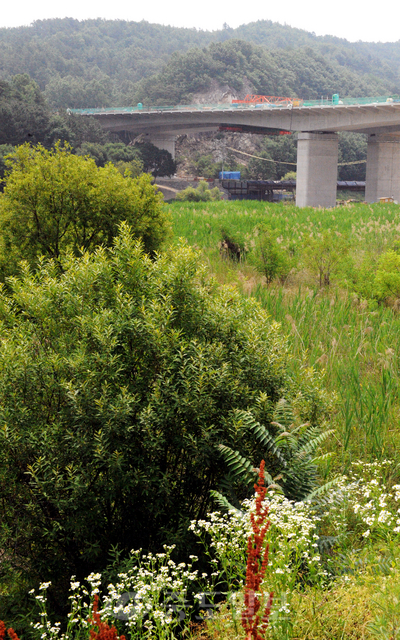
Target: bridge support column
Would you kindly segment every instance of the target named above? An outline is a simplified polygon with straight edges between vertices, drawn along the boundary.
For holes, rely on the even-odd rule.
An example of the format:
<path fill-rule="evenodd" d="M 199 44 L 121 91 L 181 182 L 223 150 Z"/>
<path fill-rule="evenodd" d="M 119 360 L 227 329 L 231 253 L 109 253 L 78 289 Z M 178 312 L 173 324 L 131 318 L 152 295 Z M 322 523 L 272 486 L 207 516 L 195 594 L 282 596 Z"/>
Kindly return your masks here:
<path fill-rule="evenodd" d="M 168 150 L 171 154 L 173 159 L 175 160 L 175 147 L 176 135 L 170 134 L 149 134 L 146 138 L 153 144 L 160 149 Z"/>
<path fill-rule="evenodd" d="M 365 198 L 367 202 L 378 202 L 380 197 L 392 197 L 398 202 L 400 202 L 400 137 L 395 135 L 387 134 L 369 134 L 368 139 Z"/>
<path fill-rule="evenodd" d="M 301 207 L 309 206 L 314 207 L 333 207 L 336 203 L 338 152 L 338 134 L 326 133 L 298 133 L 297 160 L 296 193 L 296 206 Z"/>

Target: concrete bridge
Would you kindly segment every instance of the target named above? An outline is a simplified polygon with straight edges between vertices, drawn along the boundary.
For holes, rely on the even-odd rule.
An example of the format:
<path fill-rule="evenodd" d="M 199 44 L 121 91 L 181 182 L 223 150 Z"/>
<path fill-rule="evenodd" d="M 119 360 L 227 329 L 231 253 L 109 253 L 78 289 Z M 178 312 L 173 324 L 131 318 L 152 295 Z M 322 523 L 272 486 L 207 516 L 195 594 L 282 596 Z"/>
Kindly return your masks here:
<path fill-rule="evenodd" d="M 152 143 L 175 154 L 175 140 L 178 135 L 225 129 L 247 132 L 269 133 L 282 131 L 298 133 L 296 206 L 335 207 L 336 196 L 338 153 L 338 131 L 350 131 L 367 134 L 368 138 L 366 184 L 366 201 L 375 203 L 381 197 L 391 196 L 400 203 L 400 98 L 380 97 L 376 98 L 345 99 L 334 105 L 331 101 L 313 101 L 281 106 L 261 104 L 253 105 L 231 104 L 141 108 L 141 105 L 126 108 L 70 110 L 74 112 L 95 117 L 106 130 L 113 132 L 131 132 L 137 134 L 145 134 Z"/>

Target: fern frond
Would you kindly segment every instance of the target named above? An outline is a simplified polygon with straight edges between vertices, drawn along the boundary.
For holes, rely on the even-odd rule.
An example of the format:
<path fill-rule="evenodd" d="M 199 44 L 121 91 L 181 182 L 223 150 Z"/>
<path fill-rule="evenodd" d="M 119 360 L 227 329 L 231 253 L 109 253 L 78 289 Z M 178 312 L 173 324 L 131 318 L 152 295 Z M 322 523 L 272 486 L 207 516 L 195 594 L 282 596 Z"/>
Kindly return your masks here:
<path fill-rule="evenodd" d="M 244 515 L 242 511 L 233 506 L 221 493 L 215 490 L 210 490 L 210 494 L 214 499 L 223 512 L 235 511 L 237 514 Z"/>
<path fill-rule="evenodd" d="M 337 477 L 321 486 L 315 489 L 307 495 L 304 501 L 310 502 L 322 496 L 327 493 L 327 492 L 341 481 L 343 480 L 343 476 L 337 476 Z"/>
<path fill-rule="evenodd" d="M 294 423 L 295 417 L 290 403 L 285 398 L 281 398 L 277 403 L 274 411 L 273 418 L 274 421 L 281 424 L 287 429 Z"/>
<path fill-rule="evenodd" d="M 265 450 L 272 454 L 283 467 L 286 467 L 287 463 L 285 458 L 282 452 L 277 445 L 276 439 L 269 434 L 267 428 L 254 419 L 250 412 L 240 411 L 241 417 L 243 421 L 249 429 L 251 429 L 257 438 L 258 442 L 265 448 Z"/>
<path fill-rule="evenodd" d="M 239 479 L 246 482 L 247 484 L 254 483 L 257 472 L 250 461 L 240 455 L 240 453 L 223 444 L 219 444 L 218 448 L 224 460 L 230 471 L 233 480 Z"/>
<path fill-rule="evenodd" d="M 323 454 L 314 458 L 310 461 L 312 465 L 313 464 L 318 465 L 331 459 L 335 456 L 335 452 L 327 452 Z"/>
<path fill-rule="evenodd" d="M 222 455 L 222 456 L 230 471 L 234 480 L 239 479 L 249 484 L 254 483 L 258 472 L 249 460 L 241 456 L 239 452 L 233 450 L 229 447 L 225 445 L 219 444 L 218 448 Z M 267 485 L 272 484 L 273 482 L 271 475 L 265 471 L 265 481 Z"/>
<path fill-rule="evenodd" d="M 299 450 L 296 455 L 300 457 L 305 456 L 310 454 L 322 444 L 326 439 L 328 437 L 334 433 L 334 430 L 329 430 L 321 433 L 311 440 L 308 440 L 307 444 Z"/>
<path fill-rule="evenodd" d="M 292 450 L 296 449 L 297 447 L 297 441 L 295 437 L 294 437 L 292 433 L 285 431 L 277 436 L 275 439 L 275 443 L 280 447 L 285 449 L 288 447 Z"/>

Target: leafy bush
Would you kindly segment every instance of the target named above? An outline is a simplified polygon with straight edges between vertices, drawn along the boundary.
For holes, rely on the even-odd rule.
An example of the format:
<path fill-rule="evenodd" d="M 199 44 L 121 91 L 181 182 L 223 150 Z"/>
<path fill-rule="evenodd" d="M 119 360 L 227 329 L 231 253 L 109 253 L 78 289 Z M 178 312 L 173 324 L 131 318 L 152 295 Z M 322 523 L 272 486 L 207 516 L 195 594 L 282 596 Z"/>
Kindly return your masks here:
<path fill-rule="evenodd" d="M 177 165 L 170 152 L 165 149 L 161 149 L 149 142 L 142 142 L 136 144 L 133 148 L 139 152 L 139 156 L 143 164 L 144 171 L 152 174 L 155 179 L 158 176 L 170 176 L 176 173 Z"/>
<path fill-rule="evenodd" d="M 214 187 L 213 189 L 209 189 L 207 183 L 202 180 L 196 189 L 190 186 L 183 190 L 177 193 L 176 200 L 181 201 L 189 201 L 193 202 L 206 201 L 213 201 L 222 199 L 222 195 L 218 187 Z"/>
<path fill-rule="evenodd" d="M 340 234 L 336 236 L 329 230 L 316 236 L 310 235 L 305 242 L 304 257 L 305 264 L 311 269 L 318 274 L 320 287 L 330 285 L 332 275 L 338 268 L 341 262 L 347 254 L 348 247 L 346 241 Z"/>
<path fill-rule="evenodd" d="M 264 275 L 269 285 L 275 278 L 279 278 L 285 280 L 293 267 L 293 263 L 287 250 L 280 246 L 278 233 L 277 233 L 266 227 L 256 228 L 256 235 L 255 246 L 251 254 L 250 259 L 251 263 L 256 267 L 258 271 Z"/>
<path fill-rule="evenodd" d="M 110 164 L 98 169 L 93 159 L 72 155 L 70 146 L 57 144 L 55 148 L 49 151 L 40 146 L 32 148 L 28 145 L 19 146 L 7 160 L 8 171 L 4 193 L 0 201 L 0 220 L 1 242 L 0 266 L 5 274 L 15 271 L 17 260 L 26 259 L 33 267 L 41 255 L 61 261 L 61 256 L 68 248 L 75 253 L 92 249 L 101 244 L 110 246 L 122 220 L 127 220 L 135 236 L 142 239 L 145 249 L 150 252 L 158 249 L 170 231 L 169 217 L 162 205 L 162 197 L 153 187 L 149 176 L 144 175 L 137 179 L 125 179 L 115 167 Z"/>
<path fill-rule="evenodd" d="M 41 262 L 34 274 L 26 264 L 20 278 L 9 279 L 9 293 L 0 295 L 0 449 L 3 453 L 0 474 L 0 546 L 12 567 L 23 570 L 29 580 L 52 580 L 61 592 L 69 575 L 81 577 L 104 566 L 110 547 L 157 549 L 164 543 L 176 543 L 188 550 L 187 527 L 190 520 L 205 517 L 211 500 L 210 489 L 218 488 L 227 474 L 219 445 L 230 446 L 256 465 L 265 450 L 266 460 L 274 460 L 279 472 L 279 457 L 252 435 L 255 420 L 267 433 L 281 395 L 294 396 L 293 383 L 287 371 L 287 346 L 279 328 L 252 299 L 243 299 L 233 288 L 221 289 L 206 277 L 197 253 L 185 245 L 150 260 L 124 224 L 112 250 L 65 259 L 62 275 L 54 262 Z M 308 399 L 312 387 L 313 400 L 307 415 L 318 421 L 324 408 L 319 378 L 299 373 L 298 394 Z M 249 487 L 243 486 L 242 497 L 249 495 Z"/>
<path fill-rule="evenodd" d="M 400 298 L 400 254 L 392 249 L 382 254 L 378 262 L 375 277 L 375 290 L 378 297 L 385 299 L 390 297 L 396 299 Z"/>

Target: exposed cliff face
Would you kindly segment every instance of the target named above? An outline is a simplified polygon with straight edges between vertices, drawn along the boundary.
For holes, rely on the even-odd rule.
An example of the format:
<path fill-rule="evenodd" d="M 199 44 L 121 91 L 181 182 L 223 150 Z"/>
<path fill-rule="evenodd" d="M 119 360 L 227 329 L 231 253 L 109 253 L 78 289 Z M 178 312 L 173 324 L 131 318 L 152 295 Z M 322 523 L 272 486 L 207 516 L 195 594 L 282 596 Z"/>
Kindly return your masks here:
<path fill-rule="evenodd" d="M 224 163 L 226 168 L 228 157 L 233 157 L 241 164 L 247 166 L 250 157 L 240 154 L 236 154 L 230 150 L 235 149 L 244 152 L 257 155 L 260 150 L 262 140 L 262 136 L 253 134 L 231 133 L 217 132 L 219 133 L 200 133 L 192 136 L 186 135 L 179 137 L 176 143 L 176 159 L 178 163 L 178 174 L 183 176 L 189 176 L 195 173 L 195 164 L 201 156 L 211 156 L 213 162 L 221 165 Z"/>
<path fill-rule="evenodd" d="M 227 84 L 222 85 L 216 80 L 212 80 L 211 85 L 207 92 L 200 92 L 192 94 L 192 104 L 228 104 L 232 102 L 232 99 L 243 99 L 245 95 L 254 93 L 254 88 L 248 80 L 244 77 L 243 82 L 243 89 L 238 93 Z"/>
<path fill-rule="evenodd" d="M 178 164 L 178 175 L 185 177 L 193 176 L 197 173 L 195 163 L 203 156 L 211 156 L 213 162 L 222 165 L 226 162 L 228 155 L 236 158 L 237 162 L 246 166 L 250 158 L 240 154 L 233 154 L 229 148 L 237 149 L 250 154 L 256 154 L 261 148 L 262 135 L 217 132 L 215 133 L 200 133 L 192 135 L 184 135 L 179 137 L 176 144 L 176 157 Z M 207 92 L 192 93 L 192 104 L 230 104 L 233 99 L 242 99 L 248 94 L 254 93 L 254 89 L 248 80 L 244 79 L 242 91 L 238 93 L 227 84 L 221 85 L 217 80 L 213 80 Z"/>
<path fill-rule="evenodd" d="M 202 133 L 180 136 L 177 141 L 176 148 L 176 158 L 178 162 L 178 175 L 189 176 L 196 173 L 195 164 L 201 156 L 211 156 L 213 162 L 222 165 L 229 152 L 229 147 L 252 153 L 258 148 L 256 139 L 260 136 L 248 134 L 228 133 L 219 132 L 215 133 Z M 193 94 L 192 100 L 193 104 L 229 104 L 234 99 L 244 97 L 238 94 L 228 85 L 220 85 L 217 81 L 213 81 L 211 86 L 207 92 Z M 237 160 L 243 164 L 247 164 L 246 156 L 237 155 Z M 252 91 L 250 84 L 245 90 Z"/>

